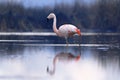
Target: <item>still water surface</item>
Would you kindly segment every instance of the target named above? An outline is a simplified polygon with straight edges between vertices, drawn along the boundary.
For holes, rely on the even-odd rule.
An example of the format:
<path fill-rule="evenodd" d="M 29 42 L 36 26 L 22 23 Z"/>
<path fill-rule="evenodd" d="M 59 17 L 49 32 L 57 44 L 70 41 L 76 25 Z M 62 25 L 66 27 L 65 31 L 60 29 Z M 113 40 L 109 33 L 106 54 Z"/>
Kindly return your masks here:
<path fill-rule="evenodd" d="M 120 80 L 120 52 L 119 33 L 105 33 L 97 34 L 99 33 L 88 34 L 86 33 L 82 34 L 82 39 L 81 37 L 79 41 L 79 38 L 76 36 L 73 37 L 75 38 L 69 39 L 69 43 L 70 43 L 68 48 L 66 48 L 65 40 L 58 37 L 51 33 L 44 34 L 42 33 L 14 33 L 1 33 L 0 42 L 0 80 Z M 70 53 L 76 56 L 81 54 L 80 60 L 77 62 L 73 61 L 65 62 L 67 61 L 57 62 L 56 65 L 56 69 L 55 74 L 51 76 L 47 72 L 47 67 L 52 70 L 53 68 L 53 61 L 54 57 L 58 54 L 63 53 L 63 52 L 67 54 L 68 53 Z"/>
<path fill-rule="evenodd" d="M 0 80 L 120 80 L 120 51 L 119 47 L 104 46 L 80 46 L 82 47 L 76 46 L 69 46 L 67 49 L 67 51 L 65 46 L 42 46 L 38 44 L 38 45 L 32 44 L 34 45 L 29 45 L 25 44 L 19 45 L 2 44 L 0 48 Z M 60 53 L 63 52 L 67 53 L 69 52 L 75 55 L 79 55 L 81 52 L 81 56 L 79 61 L 77 62 L 57 62 L 56 67 L 55 75 L 51 76 L 46 72 L 47 66 L 49 66 L 51 70 L 53 66 L 52 63 L 54 56 Z"/>

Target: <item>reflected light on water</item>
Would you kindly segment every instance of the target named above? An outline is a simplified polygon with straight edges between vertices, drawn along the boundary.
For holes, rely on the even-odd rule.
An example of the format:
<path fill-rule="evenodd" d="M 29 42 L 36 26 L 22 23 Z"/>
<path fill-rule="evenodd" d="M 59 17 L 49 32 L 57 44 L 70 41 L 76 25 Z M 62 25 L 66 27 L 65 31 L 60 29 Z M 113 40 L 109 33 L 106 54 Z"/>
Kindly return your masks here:
<path fill-rule="evenodd" d="M 72 62 L 64 62 L 66 63 L 58 62 L 56 65 L 56 70 L 55 75 L 51 76 L 48 74 L 47 74 L 46 70 L 47 66 L 51 66 L 49 67 L 52 68 L 52 61 L 54 57 L 58 52 L 56 51 L 52 48 L 27 48 L 22 52 L 25 54 L 19 55 L 22 57 L 18 58 L 3 58 L 0 62 L 1 66 L 0 67 L 0 78 L 3 79 L 8 79 L 12 78 L 15 80 L 25 80 L 29 78 L 30 79 L 34 79 L 34 80 L 38 79 L 47 80 L 120 80 L 119 74 L 120 74 L 119 68 L 117 64 L 118 64 L 117 62 L 111 63 L 108 62 L 106 66 L 103 66 L 99 60 L 92 55 L 90 55 L 91 53 L 91 51 L 87 51 L 85 52 L 83 51 L 84 54 L 81 56 L 80 61 L 79 61 L 75 63 L 74 61 Z M 86 56 L 86 54 L 89 54 L 89 56 Z M 75 53 L 74 51 L 70 53 Z M 113 66 L 114 65 L 116 66 Z"/>
<path fill-rule="evenodd" d="M 18 75 L 25 72 L 23 72 L 24 70 L 24 68 L 22 62 L 18 59 L 8 59 L 6 60 L 1 61 L 3 62 L 0 61 L 1 66 L 0 67 L 0 76 L 9 76 Z"/>

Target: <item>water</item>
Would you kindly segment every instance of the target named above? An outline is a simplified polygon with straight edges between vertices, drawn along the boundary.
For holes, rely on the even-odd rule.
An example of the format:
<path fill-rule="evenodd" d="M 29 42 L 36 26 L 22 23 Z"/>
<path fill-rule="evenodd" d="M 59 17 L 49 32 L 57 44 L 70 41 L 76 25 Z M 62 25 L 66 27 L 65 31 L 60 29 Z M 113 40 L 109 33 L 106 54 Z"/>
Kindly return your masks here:
<path fill-rule="evenodd" d="M 47 34 L 45 34 L 42 36 L 37 34 L 30 36 L 32 34 L 27 34 L 23 36 L 23 34 L 14 35 L 10 36 L 9 34 L 2 34 L 0 38 L 0 80 L 120 80 L 120 55 L 120 51 L 119 34 L 111 35 L 101 35 L 103 36 L 96 34 L 91 36 L 91 35 L 82 36 L 80 47 L 78 43 L 79 43 L 78 38 L 74 37 L 74 38 L 69 40 L 69 44 L 70 43 L 68 48 L 66 48 L 66 45 L 64 39 L 59 38 L 54 35 L 51 36 Z M 56 55 L 63 52 L 66 53 L 70 53 L 74 55 L 78 55 L 82 54 L 79 61 L 68 61 L 70 62 L 65 61 L 59 62 L 59 60 L 56 64 L 56 69 L 55 74 L 51 76 L 47 73 L 47 69 L 48 65 L 51 70 L 53 69 L 53 60 Z M 9 40 L 6 38 L 10 38 Z"/>
<path fill-rule="evenodd" d="M 36 46 L 32 45 L 32 46 L 24 44 L 25 45 L 13 45 L 7 44 L 0 48 L 0 65 L 1 63 L 0 70 L 0 79 L 3 80 L 120 80 L 120 75 L 119 77 L 120 71 L 120 53 L 119 55 L 120 50 L 119 48 L 115 48 L 108 46 L 82 46 L 80 50 L 79 46 L 72 46 L 68 47 L 67 51 L 66 50 L 65 46 L 42 46 L 38 45 Z M 49 75 L 46 71 L 47 66 L 49 66 L 51 70 L 53 66 L 52 63 L 53 59 L 55 55 L 61 52 L 65 52 L 69 52 L 75 55 L 78 55 L 80 52 L 81 49 L 81 57 L 79 61 L 77 62 L 58 62 L 56 65 L 56 71 L 54 75 L 52 76 Z"/>

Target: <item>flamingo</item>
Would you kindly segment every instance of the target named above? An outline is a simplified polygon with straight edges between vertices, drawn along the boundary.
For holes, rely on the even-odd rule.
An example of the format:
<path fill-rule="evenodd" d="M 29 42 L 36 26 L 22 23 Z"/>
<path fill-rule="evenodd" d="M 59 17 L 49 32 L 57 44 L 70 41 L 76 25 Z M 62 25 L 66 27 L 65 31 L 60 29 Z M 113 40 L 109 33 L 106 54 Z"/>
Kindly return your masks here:
<path fill-rule="evenodd" d="M 50 75 L 54 75 L 56 67 L 56 61 L 68 61 L 66 62 L 75 61 L 79 61 L 80 57 L 80 55 L 76 56 L 70 53 L 66 53 L 62 52 L 58 54 L 54 57 L 53 62 L 53 70 L 49 70 L 49 67 L 47 67 L 47 71 Z"/>
<path fill-rule="evenodd" d="M 65 38 L 67 45 L 68 47 L 68 39 L 67 41 L 68 37 L 71 37 L 75 34 L 81 35 L 80 29 L 79 29 L 75 26 L 71 24 L 65 24 L 60 26 L 59 29 L 57 29 L 56 24 L 57 20 L 56 19 L 56 15 L 54 13 L 50 13 L 47 18 L 48 19 L 53 19 L 53 30 L 57 35 L 57 36 Z"/>

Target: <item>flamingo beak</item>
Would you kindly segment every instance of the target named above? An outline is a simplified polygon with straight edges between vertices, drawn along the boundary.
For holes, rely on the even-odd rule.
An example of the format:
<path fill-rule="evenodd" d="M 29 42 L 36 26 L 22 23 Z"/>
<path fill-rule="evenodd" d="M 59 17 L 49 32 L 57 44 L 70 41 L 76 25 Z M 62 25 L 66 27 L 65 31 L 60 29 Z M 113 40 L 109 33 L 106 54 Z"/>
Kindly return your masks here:
<path fill-rule="evenodd" d="M 81 34 L 80 29 L 76 29 L 76 33 L 80 36 Z"/>
<path fill-rule="evenodd" d="M 47 17 L 47 22 L 49 22 L 49 19 Z"/>

